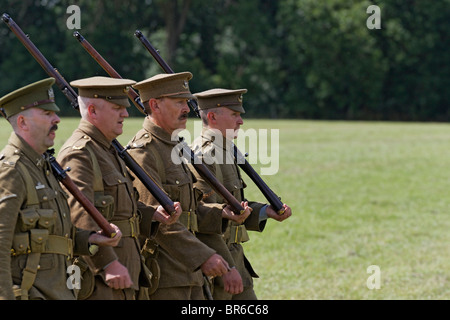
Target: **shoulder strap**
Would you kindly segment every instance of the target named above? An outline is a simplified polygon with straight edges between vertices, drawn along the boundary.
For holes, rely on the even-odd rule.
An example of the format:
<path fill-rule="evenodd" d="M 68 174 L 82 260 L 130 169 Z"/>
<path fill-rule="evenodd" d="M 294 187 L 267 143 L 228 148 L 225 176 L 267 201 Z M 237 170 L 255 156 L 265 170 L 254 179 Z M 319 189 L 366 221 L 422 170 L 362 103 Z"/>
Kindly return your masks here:
<path fill-rule="evenodd" d="M 27 207 L 39 207 L 39 201 L 35 186 L 31 177 L 31 176 L 25 166 L 25 165 L 18 161 L 16 164 L 18 169 L 21 173 L 24 179 L 25 179 L 25 183 L 27 191 Z"/>

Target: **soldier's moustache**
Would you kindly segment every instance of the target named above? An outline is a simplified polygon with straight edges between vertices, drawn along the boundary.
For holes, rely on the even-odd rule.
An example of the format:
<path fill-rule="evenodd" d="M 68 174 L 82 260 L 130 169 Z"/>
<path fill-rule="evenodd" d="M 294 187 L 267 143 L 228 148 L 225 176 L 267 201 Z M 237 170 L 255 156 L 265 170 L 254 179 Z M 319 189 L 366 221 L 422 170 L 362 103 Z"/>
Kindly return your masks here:
<path fill-rule="evenodd" d="M 179 120 L 183 120 L 187 118 L 188 118 L 188 113 L 183 113 L 185 114 L 180 115 Z"/>
<path fill-rule="evenodd" d="M 50 128 L 49 133 L 52 131 L 56 131 L 58 128 L 57 124 L 55 124 Z"/>

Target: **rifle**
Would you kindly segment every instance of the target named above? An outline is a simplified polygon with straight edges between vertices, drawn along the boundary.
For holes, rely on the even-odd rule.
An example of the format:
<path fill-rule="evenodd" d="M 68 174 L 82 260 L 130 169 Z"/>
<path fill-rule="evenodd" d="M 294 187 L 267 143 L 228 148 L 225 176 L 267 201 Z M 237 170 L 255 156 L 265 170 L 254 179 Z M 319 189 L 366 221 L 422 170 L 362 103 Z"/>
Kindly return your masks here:
<path fill-rule="evenodd" d="M 281 215 L 283 214 L 285 210 L 282 203 L 280 199 L 266 183 L 262 179 L 244 157 L 234 144 L 234 155 L 237 163 L 243 170 L 252 180 L 260 190 L 278 214 Z M 163 70 L 164 72 L 169 73 L 175 73 L 162 58 L 159 53 L 144 36 L 140 30 L 136 30 L 135 35 L 149 52 L 155 59 Z M 192 99 L 187 102 L 191 108 L 196 114 L 200 118 L 199 113 L 197 101 Z"/>
<path fill-rule="evenodd" d="M 1 16 L 3 20 L 42 67 L 51 77 L 55 78 L 55 82 L 70 102 L 74 109 L 79 110 L 78 99 L 77 101 L 78 95 L 57 70 L 48 61 L 10 16 L 5 13 Z M 154 182 L 137 162 L 128 154 L 127 149 L 122 146 L 115 138 L 112 142 L 112 144 L 117 151 L 119 155 L 124 161 L 126 165 L 142 182 L 164 209 L 167 213 L 172 214 L 175 212 L 174 203 L 160 187 Z"/>
<path fill-rule="evenodd" d="M 197 155 L 190 149 L 186 143 L 185 144 L 181 138 L 180 143 L 182 154 L 194 167 L 197 171 L 225 200 L 231 207 L 235 213 L 242 214 L 245 210 L 239 202 L 220 182 L 201 161 L 197 160 Z M 112 78 L 122 78 L 119 74 L 95 49 L 78 31 L 73 34 L 85 49 L 102 67 Z M 134 101 L 136 101 L 135 105 L 142 113 L 146 113 L 143 105 L 136 91 L 131 87 L 128 92 L 128 96 Z"/>

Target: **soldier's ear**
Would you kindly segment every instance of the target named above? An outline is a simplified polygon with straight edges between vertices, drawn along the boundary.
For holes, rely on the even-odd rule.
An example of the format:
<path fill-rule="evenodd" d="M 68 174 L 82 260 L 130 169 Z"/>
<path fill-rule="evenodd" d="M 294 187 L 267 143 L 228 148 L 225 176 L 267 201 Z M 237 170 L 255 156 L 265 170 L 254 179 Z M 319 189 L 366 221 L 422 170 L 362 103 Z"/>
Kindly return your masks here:
<path fill-rule="evenodd" d="M 96 106 L 92 104 L 89 104 L 87 108 L 88 114 L 91 117 L 96 114 Z"/>
<path fill-rule="evenodd" d="M 159 103 L 157 99 L 151 98 L 148 102 L 148 104 L 152 113 L 158 113 L 160 112 L 160 108 Z"/>
<path fill-rule="evenodd" d="M 208 123 L 211 124 L 215 124 L 217 121 L 216 113 L 212 111 L 210 111 L 207 113 Z"/>
<path fill-rule="evenodd" d="M 17 127 L 18 128 L 21 130 L 28 130 L 28 123 L 27 118 L 22 114 L 20 114 L 15 118 Z"/>

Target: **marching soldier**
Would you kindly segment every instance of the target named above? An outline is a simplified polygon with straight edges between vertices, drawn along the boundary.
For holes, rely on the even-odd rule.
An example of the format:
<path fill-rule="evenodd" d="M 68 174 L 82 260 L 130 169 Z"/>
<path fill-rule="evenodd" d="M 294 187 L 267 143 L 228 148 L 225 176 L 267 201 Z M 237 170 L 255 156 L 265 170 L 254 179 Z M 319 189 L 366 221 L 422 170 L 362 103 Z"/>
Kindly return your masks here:
<path fill-rule="evenodd" d="M 192 78 L 192 74 L 188 72 L 171 74 L 160 74 L 138 83 L 132 87 L 139 90 L 141 100 L 145 105 L 148 116 L 144 120 L 143 127 L 130 142 L 130 153 L 167 193 L 171 199 L 180 202 L 183 210 L 178 223 L 170 226 L 161 226 L 154 241 L 148 239 L 145 248 L 149 260 L 155 261 L 160 267 L 161 272 L 158 289 L 149 297 L 153 299 L 204 299 L 202 288 L 203 281 L 202 272 L 209 277 L 220 276 L 229 272 L 230 268 L 225 255 L 231 256 L 225 246 L 220 247 L 223 242 L 220 238 L 225 226 L 222 220 L 222 215 L 228 214 L 223 204 L 204 204 L 198 202 L 198 191 L 193 188 L 193 176 L 187 165 L 172 158 L 174 148 L 178 143 L 178 132 L 185 128 L 189 111 L 187 100 L 193 97 L 189 90 L 188 81 Z M 135 185 L 141 195 L 142 200 L 149 205 L 155 205 L 155 200 L 139 181 L 135 180 Z M 207 245 L 195 237 L 207 233 L 209 241 Z M 248 206 L 245 213 L 249 214 Z"/>
<path fill-rule="evenodd" d="M 0 299 L 57 299 L 72 300 L 76 298 L 76 293 L 67 286 L 67 269 L 72 263 L 73 254 L 91 255 L 96 252 L 97 245 L 116 246 L 120 238 L 120 231 L 112 225 L 118 234 L 113 238 L 107 237 L 91 231 L 75 229 L 71 222 L 69 209 L 66 195 L 53 174 L 49 160 L 49 155 L 45 153 L 54 143 L 55 135 L 60 119 L 56 113 L 60 110 L 55 103 L 52 89 L 55 79 L 49 78 L 31 84 L 14 91 L 0 99 L 0 106 L 2 114 L 11 124 L 13 131 L 6 146 L 0 153 Z"/>
<path fill-rule="evenodd" d="M 200 150 L 203 155 L 203 161 L 228 190 L 240 201 L 245 201 L 244 192 L 245 184 L 241 176 L 240 171 L 234 159 L 233 148 L 233 139 L 237 138 L 237 133 L 243 122 L 241 115 L 245 111 L 242 105 L 242 95 L 248 91 L 244 89 L 234 90 L 218 89 L 213 89 L 195 94 L 203 126 L 202 134 L 193 143 L 192 147 L 195 151 Z M 229 221 L 228 228 L 224 234 L 224 238 L 233 257 L 236 266 L 243 280 L 244 289 L 242 293 L 232 295 L 224 289 L 224 277 L 214 279 L 214 299 L 220 300 L 227 299 L 245 300 L 257 298 L 253 288 L 253 277 L 258 277 L 244 254 L 242 243 L 249 240 L 247 230 L 263 232 L 267 218 L 272 218 L 278 221 L 282 221 L 291 215 L 291 209 L 284 204 L 285 211 L 283 215 L 278 215 L 271 206 L 256 202 L 249 202 L 252 212 L 244 223 Z M 223 199 L 200 176 L 196 174 L 197 182 L 195 186 L 203 192 L 203 201 L 210 203 L 222 203 Z"/>
<path fill-rule="evenodd" d="M 72 168 L 71 175 L 73 180 L 84 194 L 94 203 L 107 219 L 117 225 L 122 232 L 122 240 L 117 248 L 101 248 L 95 257 L 87 257 L 86 261 L 95 274 L 95 287 L 88 299 L 102 299 L 127 300 L 146 298 L 139 289 L 151 287 L 151 274 L 143 262 L 139 237 L 144 229 L 149 231 L 150 225 L 140 225 L 140 221 L 149 221 L 153 219 L 165 223 L 174 223 L 181 212 L 179 204 L 175 203 L 177 214 L 169 216 L 161 206 L 147 207 L 138 202 L 138 195 L 133 187 L 131 178 L 124 163 L 111 142 L 123 132 L 123 121 L 129 116 L 126 108 L 130 106 L 127 96 L 128 87 L 136 82 L 131 80 L 102 77 L 91 77 L 70 82 L 72 86 L 78 88 L 79 94 L 78 99 L 81 116 L 79 126 L 61 148 L 58 158 L 61 164 Z M 99 228 L 92 219 L 82 214 L 82 207 L 70 196 L 69 201 L 72 211 L 72 219 L 77 226 L 92 230 Z"/>

